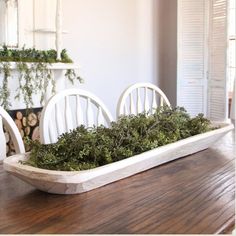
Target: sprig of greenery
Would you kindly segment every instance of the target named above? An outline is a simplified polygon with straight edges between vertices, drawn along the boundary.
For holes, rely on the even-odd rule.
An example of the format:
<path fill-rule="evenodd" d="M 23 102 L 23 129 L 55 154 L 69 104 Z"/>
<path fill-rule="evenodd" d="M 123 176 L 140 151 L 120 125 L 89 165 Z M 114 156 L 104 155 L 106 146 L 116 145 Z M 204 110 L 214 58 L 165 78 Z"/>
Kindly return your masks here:
<path fill-rule="evenodd" d="M 51 92 L 55 94 L 55 80 L 50 69 L 47 68 L 47 64 L 45 63 L 32 63 L 18 62 L 17 65 L 17 69 L 19 72 L 19 86 L 17 90 L 17 93 L 15 97 L 16 99 L 20 99 L 22 96 L 25 103 L 27 109 L 31 108 L 33 105 L 33 98 L 32 100 L 33 93 L 36 94 L 40 93 L 40 101 L 42 105 L 42 103 L 44 99 L 45 93 L 49 84 L 51 84 L 52 88 Z"/>
<path fill-rule="evenodd" d="M 9 100 L 10 94 L 10 92 L 8 86 L 8 79 L 10 76 L 10 64 L 7 62 L 0 62 L 0 74 L 3 73 L 3 80 L 2 87 L 0 87 L 0 98 L 1 106 L 3 106 L 7 111 L 10 108 L 11 104 Z"/>
<path fill-rule="evenodd" d="M 84 82 L 82 78 L 76 74 L 75 70 L 73 69 L 67 69 L 65 75 L 68 80 L 73 84 L 74 84 L 74 81 L 77 80 L 81 83 L 82 83 Z"/>
<path fill-rule="evenodd" d="M 210 121 L 203 117 L 202 113 L 192 119 L 183 108 L 172 108 L 165 106 L 157 109 L 153 115 L 148 115 L 144 113 L 136 115 L 123 116 L 116 122 L 112 122 L 111 127 L 107 128 L 103 126 L 88 128 L 81 126 L 68 133 L 62 134 L 59 138 L 57 143 L 46 145 L 41 144 L 37 141 L 31 143 L 32 150 L 29 159 L 25 164 L 31 165 L 40 168 L 56 170 L 65 170 L 69 171 L 90 169 L 127 158 L 158 147 L 198 134 L 211 130 Z"/>

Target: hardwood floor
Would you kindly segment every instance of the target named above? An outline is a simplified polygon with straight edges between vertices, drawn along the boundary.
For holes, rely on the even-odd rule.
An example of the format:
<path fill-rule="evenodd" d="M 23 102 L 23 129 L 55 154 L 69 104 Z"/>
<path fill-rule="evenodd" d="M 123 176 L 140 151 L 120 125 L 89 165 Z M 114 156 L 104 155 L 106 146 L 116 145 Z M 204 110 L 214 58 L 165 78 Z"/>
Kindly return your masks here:
<path fill-rule="evenodd" d="M 152 169 L 95 190 L 78 195 L 54 195 L 41 192 L 4 171 L 0 165 L 0 233 L 71 233 L 122 234 L 134 233 L 143 234 L 147 233 L 158 234 L 164 233 L 169 234 L 198 234 L 231 233 L 234 227 L 235 179 L 235 140 L 232 132 L 211 148 L 195 154 Z"/>

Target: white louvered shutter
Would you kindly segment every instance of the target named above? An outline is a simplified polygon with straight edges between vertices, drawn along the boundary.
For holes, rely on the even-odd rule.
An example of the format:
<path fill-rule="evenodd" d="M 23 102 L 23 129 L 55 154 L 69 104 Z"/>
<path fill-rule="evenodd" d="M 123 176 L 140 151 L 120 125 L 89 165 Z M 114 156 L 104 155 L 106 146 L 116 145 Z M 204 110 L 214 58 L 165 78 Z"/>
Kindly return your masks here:
<path fill-rule="evenodd" d="M 227 81 L 226 77 L 227 71 L 227 0 L 210 0 L 209 15 L 209 73 L 208 96 L 208 116 L 211 120 L 220 121 L 224 121 L 227 116 L 227 91 L 226 87 Z"/>
<path fill-rule="evenodd" d="M 206 114 L 207 90 L 206 69 L 206 45 L 207 40 L 206 36 L 207 24 L 206 6 L 207 2 L 206 0 L 178 0 L 178 41 L 177 86 L 177 106 L 183 106 L 189 112 L 192 117 L 199 113 L 203 113 Z"/>

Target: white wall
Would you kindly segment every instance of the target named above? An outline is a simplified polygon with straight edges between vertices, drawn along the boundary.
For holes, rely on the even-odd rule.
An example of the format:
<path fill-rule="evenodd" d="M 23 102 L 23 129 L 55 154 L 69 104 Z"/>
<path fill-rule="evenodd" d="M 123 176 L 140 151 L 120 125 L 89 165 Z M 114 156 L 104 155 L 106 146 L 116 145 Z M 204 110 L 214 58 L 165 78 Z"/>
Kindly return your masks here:
<path fill-rule="evenodd" d="M 116 104 L 122 91 L 129 85 L 138 82 L 151 82 L 161 87 L 167 94 L 173 105 L 176 101 L 176 24 L 177 0 L 62 0 L 62 4 L 63 12 L 62 16 L 63 30 L 69 32 L 63 35 L 63 48 L 67 49 L 69 54 L 74 61 L 80 65 L 80 75 L 85 79 L 85 84 L 79 85 L 79 87 L 93 92 L 103 100 L 115 117 Z M 55 48 L 55 37 L 51 34 L 33 33 L 33 29 L 39 29 L 52 28 L 55 24 L 55 16 L 56 0 L 23 0 L 20 5 L 21 16 L 19 27 L 24 34 L 20 35 L 20 45 L 28 47 L 36 46 L 36 48 L 43 49 Z"/>
<path fill-rule="evenodd" d="M 158 53 L 159 61 L 159 66 L 158 75 L 160 83 L 160 87 L 165 93 L 173 106 L 176 106 L 177 100 L 177 0 L 158 0 L 159 2 L 158 8 L 159 10 L 158 20 L 159 24 L 159 49 Z"/>
<path fill-rule="evenodd" d="M 117 102 L 120 94 L 129 85 L 138 82 L 145 81 L 157 84 L 157 79 L 155 74 L 155 66 L 153 44 L 153 25 L 153 0 L 68 0 L 63 0 L 63 28 L 70 33 L 63 35 L 63 47 L 67 49 L 72 58 L 81 66 L 80 72 L 85 81 L 81 88 L 87 89 L 93 92 L 102 99 L 114 115 Z"/>

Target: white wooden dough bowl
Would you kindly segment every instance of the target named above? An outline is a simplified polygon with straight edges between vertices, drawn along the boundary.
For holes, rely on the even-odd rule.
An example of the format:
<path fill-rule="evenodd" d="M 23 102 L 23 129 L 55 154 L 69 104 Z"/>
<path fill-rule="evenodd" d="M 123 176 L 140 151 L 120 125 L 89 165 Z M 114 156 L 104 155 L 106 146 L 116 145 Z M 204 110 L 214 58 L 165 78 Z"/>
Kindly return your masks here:
<path fill-rule="evenodd" d="M 228 132 L 234 128 L 233 125 L 225 124 L 221 128 L 201 134 L 190 137 L 143 153 L 120 161 L 109 164 L 89 170 L 79 171 L 56 171 L 37 168 L 26 165 L 20 164 L 18 160 L 26 160 L 28 155 L 29 154 L 18 154 L 4 159 L 4 169 L 28 183 L 45 192 L 61 194 L 73 194 L 85 192 L 105 185 L 130 176 L 170 161 L 189 155 L 207 148 L 213 144 Z"/>

